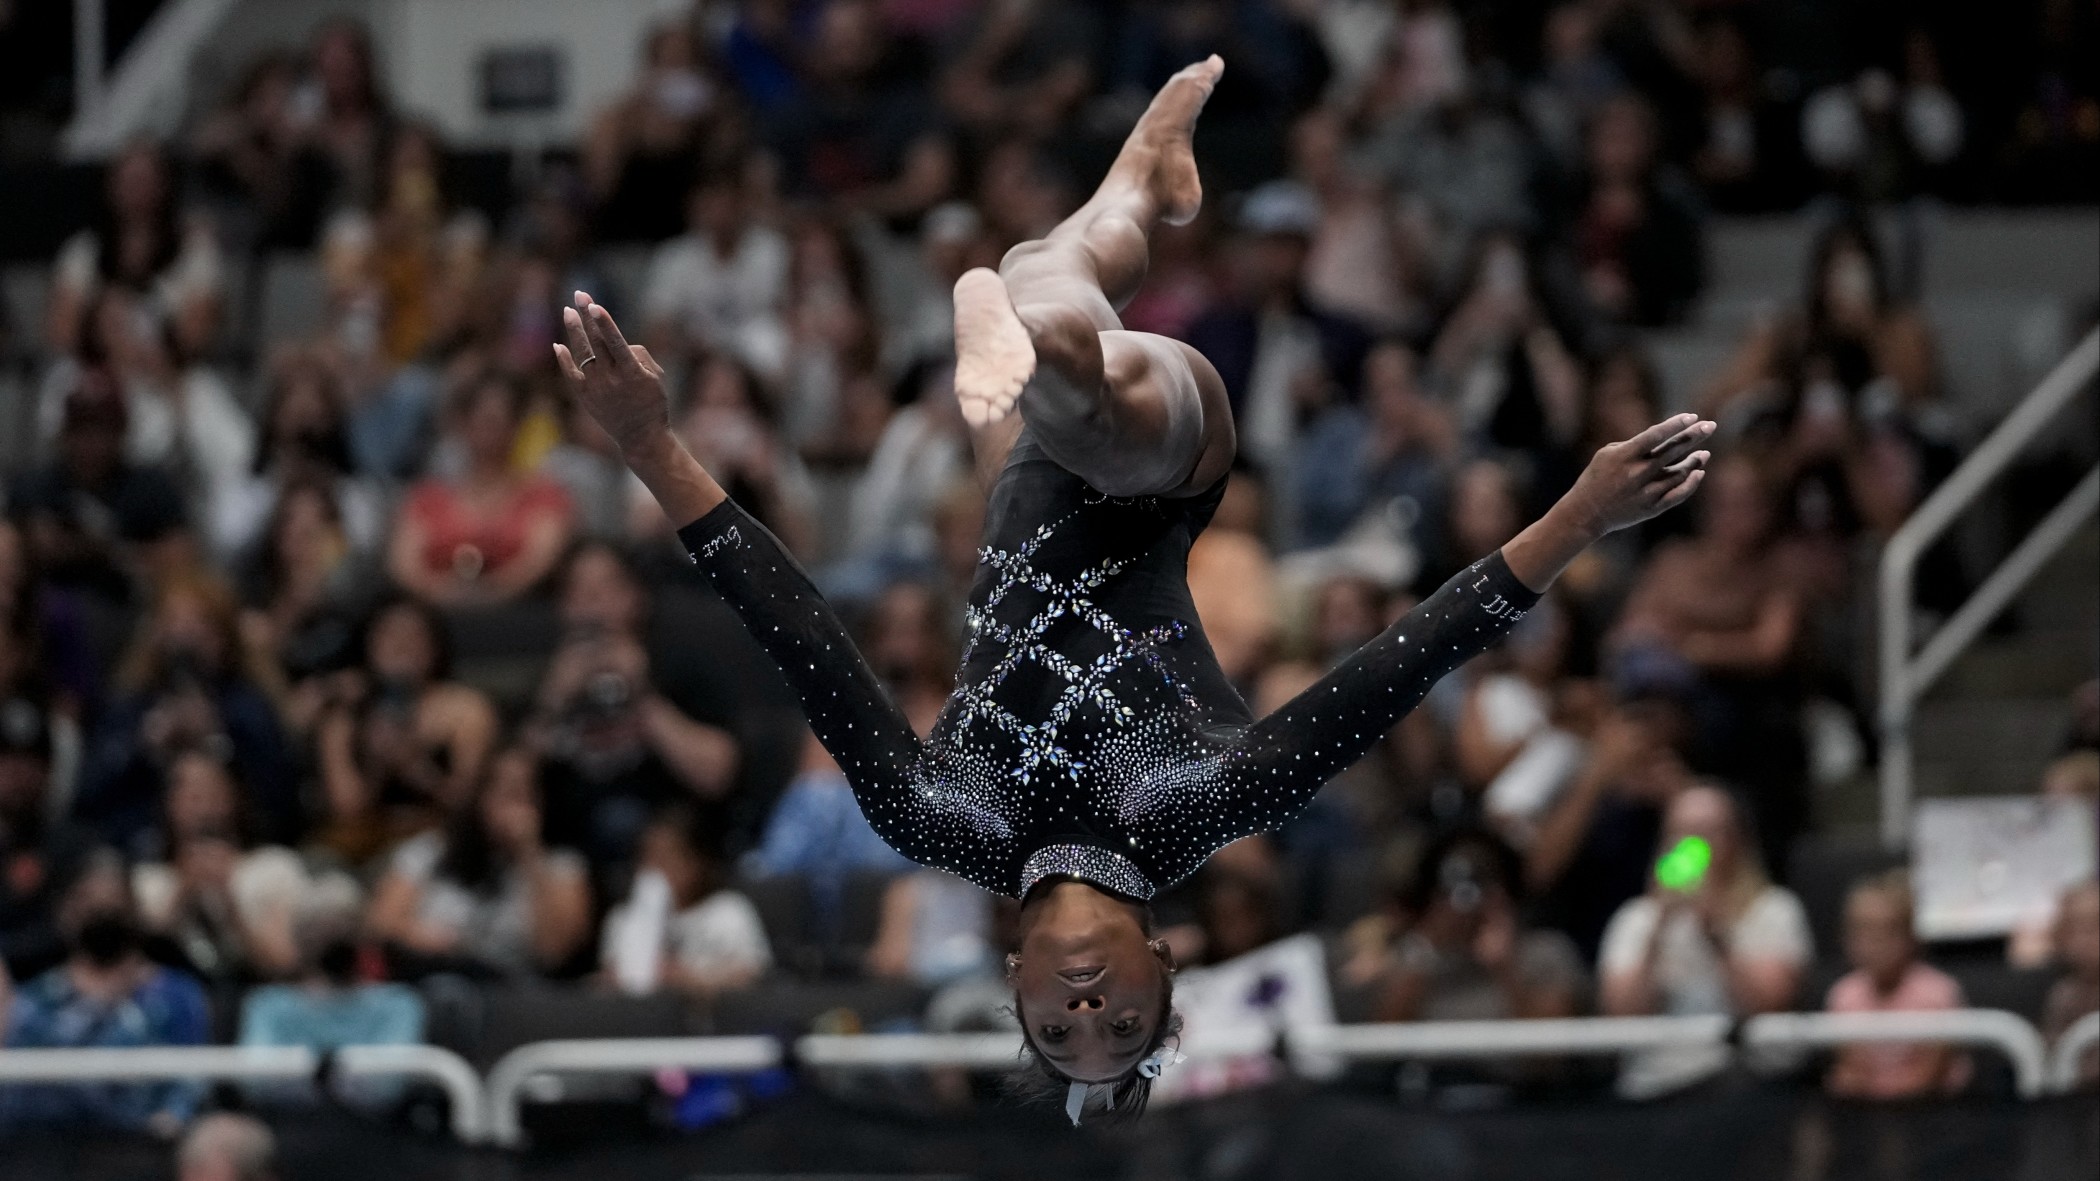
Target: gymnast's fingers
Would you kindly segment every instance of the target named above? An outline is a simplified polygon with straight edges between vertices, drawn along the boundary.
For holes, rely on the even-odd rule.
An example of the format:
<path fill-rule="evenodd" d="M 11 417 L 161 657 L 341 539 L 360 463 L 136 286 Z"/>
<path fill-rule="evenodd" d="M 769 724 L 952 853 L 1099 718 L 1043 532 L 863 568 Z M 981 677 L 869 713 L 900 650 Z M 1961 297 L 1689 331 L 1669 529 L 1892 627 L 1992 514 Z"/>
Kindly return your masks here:
<path fill-rule="evenodd" d="M 1675 462 L 1661 468 L 1662 472 L 1675 476 L 1704 468 L 1711 458 L 1711 452 L 1702 450 L 1693 452 Z"/>
<path fill-rule="evenodd" d="M 1635 454 L 1644 456 L 1653 454 L 1659 447 L 1698 421 L 1696 414 L 1685 413 L 1677 415 L 1654 424 L 1626 442 Z"/>
<path fill-rule="evenodd" d="M 1700 420 L 1693 423 L 1654 448 L 1650 454 L 1651 459 L 1659 465 L 1667 466 L 1676 462 L 1693 449 L 1711 437 L 1717 428 L 1716 424 L 1710 421 Z"/>
<path fill-rule="evenodd" d="M 593 329 L 593 341 L 602 341 L 610 361 L 624 373 L 634 373 L 641 369 L 631 349 L 609 312 L 600 305 L 594 303 L 585 309 L 585 317 Z"/>
<path fill-rule="evenodd" d="M 661 379 L 665 372 L 662 366 L 655 361 L 644 345 L 630 345 L 629 349 L 632 356 L 639 368 L 650 376 Z"/>
<path fill-rule="evenodd" d="M 576 363 L 568 345 L 557 342 L 553 346 L 558 369 L 566 380 L 579 391 L 588 378 Z"/>
<path fill-rule="evenodd" d="M 1702 482 L 1706 472 L 1703 468 L 1692 471 L 1673 489 L 1663 496 L 1660 505 L 1660 510 L 1667 510 L 1682 504 L 1694 494 Z"/>
<path fill-rule="evenodd" d="M 576 372 L 576 381 L 588 381 L 589 362 L 596 354 L 591 340 L 580 315 L 574 308 L 565 308 L 562 315 L 564 335 L 567 339 L 566 349 L 570 361 Z"/>

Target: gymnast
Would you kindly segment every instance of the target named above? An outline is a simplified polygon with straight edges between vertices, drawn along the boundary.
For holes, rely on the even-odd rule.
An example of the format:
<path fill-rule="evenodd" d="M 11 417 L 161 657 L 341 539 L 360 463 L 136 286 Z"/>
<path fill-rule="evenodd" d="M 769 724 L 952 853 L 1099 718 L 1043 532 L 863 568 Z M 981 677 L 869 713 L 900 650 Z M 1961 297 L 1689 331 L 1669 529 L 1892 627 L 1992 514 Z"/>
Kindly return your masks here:
<path fill-rule="evenodd" d="M 1021 901 L 1019 949 L 1005 963 L 1028 1053 L 1075 1123 L 1089 1106 L 1134 1117 L 1173 1051 L 1172 956 L 1150 932 L 1149 899 L 1190 875 L 1223 844 L 1282 825 L 1418 703 L 1435 681 L 1497 642 L 1588 544 L 1686 501 L 1702 481 L 1713 424 L 1682 414 L 1599 451 L 1568 494 L 1498 552 L 1472 565 L 1290 703 L 1257 721 L 1218 668 L 1186 589 L 1186 553 L 1220 502 L 1236 443 L 1225 387 L 1209 362 L 1185 343 L 1123 329 L 1116 315 L 1144 278 L 1149 231 L 1194 217 L 1202 196 L 1190 135 L 1224 64 L 1215 57 L 1183 69 L 1153 99 L 1092 199 L 1048 234 L 955 285 L 955 384 L 989 502 L 957 686 L 925 742 L 916 736 L 803 571 L 768 531 L 736 505 L 670 432 L 661 368 L 584 292 L 564 311 L 565 343 L 554 346 L 559 369 L 679 530 L 692 558 L 786 675 L 819 738 L 844 771 L 870 824 L 899 853 Z"/>

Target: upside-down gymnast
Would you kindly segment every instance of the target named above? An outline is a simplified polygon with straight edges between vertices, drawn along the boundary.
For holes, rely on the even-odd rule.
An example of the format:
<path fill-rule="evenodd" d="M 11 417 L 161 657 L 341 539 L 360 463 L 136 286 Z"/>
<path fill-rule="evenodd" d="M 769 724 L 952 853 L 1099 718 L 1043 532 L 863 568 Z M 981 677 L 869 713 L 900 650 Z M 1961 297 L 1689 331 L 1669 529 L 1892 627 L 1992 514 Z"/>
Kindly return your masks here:
<path fill-rule="evenodd" d="M 1182 70 L 1155 96 L 1092 199 L 1043 238 L 1013 248 L 998 269 L 966 273 L 955 286 L 956 387 L 989 503 L 957 686 L 926 741 L 917 738 L 807 576 L 767 530 L 736 505 L 670 433 L 661 369 L 583 292 L 564 313 L 566 343 L 553 346 L 568 382 L 669 516 L 696 563 L 786 675 L 819 739 L 842 767 L 870 824 L 899 853 L 1021 901 L 1019 949 L 1006 963 L 1027 1050 L 1062 1091 L 1074 1122 L 1088 1106 L 1139 1113 L 1179 1023 L 1172 1010 L 1171 955 L 1150 933 L 1149 898 L 1187 877 L 1223 844 L 1285 823 L 1331 778 L 1365 754 L 1444 675 L 1497 642 L 1588 544 L 1686 501 L 1701 482 L 1713 424 L 1683 414 L 1599 451 L 1569 493 L 1498 552 L 1474 564 L 1288 704 L 1258 721 L 1220 671 L 1186 589 L 1186 553 L 1220 501 L 1236 441 L 1223 382 L 1205 357 L 1176 340 L 1122 329 L 1116 313 L 1142 282 L 1151 228 L 1192 219 L 1202 199 L 1190 134 L 1224 64 L 1214 57 Z"/>

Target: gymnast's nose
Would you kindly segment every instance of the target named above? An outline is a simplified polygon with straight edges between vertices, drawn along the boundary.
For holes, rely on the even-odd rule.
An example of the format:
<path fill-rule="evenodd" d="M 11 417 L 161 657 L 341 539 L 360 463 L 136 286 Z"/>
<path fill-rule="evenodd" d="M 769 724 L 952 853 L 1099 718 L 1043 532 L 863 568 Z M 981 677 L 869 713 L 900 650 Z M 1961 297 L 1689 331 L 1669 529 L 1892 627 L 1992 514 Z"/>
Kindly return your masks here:
<path fill-rule="evenodd" d="M 1071 998 L 1067 1002 L 1068 1012 L 1101 1012 L 1105 1007 L 1105 998 L 1097 994 L 1089 996 Z"/>

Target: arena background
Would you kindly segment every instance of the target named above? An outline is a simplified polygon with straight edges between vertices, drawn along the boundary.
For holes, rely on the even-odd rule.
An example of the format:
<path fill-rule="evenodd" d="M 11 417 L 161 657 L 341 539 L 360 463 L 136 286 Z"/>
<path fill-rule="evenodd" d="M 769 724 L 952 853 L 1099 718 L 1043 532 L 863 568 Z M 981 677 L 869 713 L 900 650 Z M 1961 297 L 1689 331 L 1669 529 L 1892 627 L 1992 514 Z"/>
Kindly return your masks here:
<path fill-rule="evenodd" d="M 2100 793 L 2100 547 L 2094 528 L 2100 300 L 2100 8 L 2085 0 L 1904 4 L 1739 0 L 0 0 L 0 1174 L 0 1178 L 258 1177 L 1841 1178 L 2050 1181 L 2099 1173 L 2100 910 L 2090 887 Z M 1190 561 L 1203 624 L 1250 704 L 1274 703 L 1541 509 L 1623 421 L 1693 408 L 1721 421 L 1714 494 L 1571 570 L 1542 623 L 1452 680 L 1292 827 L 1231 849 L 1158 911 L 1190 973 L 1310 936 L 1337 1031 L 1307 1030 L 1255 999 L 1192 1030 L 1182 1086 L 1134 1125 L 1071 1128 L 1002 1085 L 1004 904 L 887 859 L 807 743 L 790 695 L 563 395 L 546 357 L 560 300 L 587 287 L 669 363 L 686 441 L 818 576 L 915 722 L 947 693 L 979 517 L 947 375 L 947 286 L 1083 200 L 1151 90 L 1210 51 L 1228 68 L 1197 135 L 1206 213 L 1160 238 L 1129 324 L 1189 340 L 1219 364 L 1241 420 L 1233 497 Z M 1669 804 L 1701 782 L 1727 789 L 1782 920 L 1754 934 L 1803 1015 L 1849 1007 L 1848 907 L 1908 867 L 1922 942 L 1900 1006 L 1958 1053 L 1765 1052 L 1785 1024 L 1693 979 L 1662 1011 L 1714 1019 L 1712 1068 L 1655 1097 L 1612 1054 L 1428 1052 L 1423 1037 L 1504 1037 L 1447 1023 L 1624 1019 L 1605 928 L 1645 887 Z M 695 867 L 691 972 L 619 985 L 619 920 L 639 868 Z M 479 1107 L 520 1046 L 668 1038 L 661 1063 L 526 1079 L 516 1148 Z M 466 1123 L 439 1085 L 366 1077 L 339 1044 L 433 1045 L 478 1097 Z M 477 803 L 511 768 L 533 784 L 540 840 L 504 845 Z M 316 1046 L 305 1058 L 146 1066 L 154 1046 Z M 954 1061 L 840 1064 L 817 1050 L 866 1033 Z M 207 1172 L 262 1127 L 274 1132 L 275 1172 Z M 1960 498 L 1890 593 L 1891 561 L 1951 487 Z M 1339 1072 L 1302 1068 L 1305 1038 L 1361 1047 L 1407 1026 Z M 765 1068 L 708 1068 L 715 1037 L 769 1038 Z M 137 935 L 102 964 L 83 917 L 114 906 Z M 1277 1042 L 1212 1070 L 1239 1014 Z M 1963 634 L 1922 694 L 1908 690 L 1938 628 Z M 504 550 L 443 533 L 492 504 Z"/>

